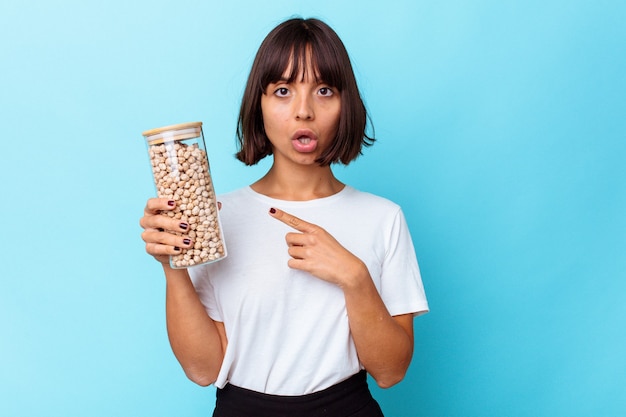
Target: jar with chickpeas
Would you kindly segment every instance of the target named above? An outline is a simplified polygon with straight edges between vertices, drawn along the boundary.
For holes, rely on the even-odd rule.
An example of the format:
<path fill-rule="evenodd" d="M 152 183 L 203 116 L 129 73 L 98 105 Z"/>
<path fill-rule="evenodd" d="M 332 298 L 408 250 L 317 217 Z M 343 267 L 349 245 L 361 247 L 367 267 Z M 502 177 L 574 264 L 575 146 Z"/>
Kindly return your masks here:
<path fill-rule="evenodd" d="M 175 209 L 163 211 L 162 215 L 178 219 L 190 225 L 186 233 L 194 243 L 193 247 L 181 250 L 180 254 L 170 256 L 170 267 L 175 268 L 183 268 L 217 261 L 226 257 L 227 253 L 219 218 L 219 214 L 202 128 L 202 122 L 194 122 L 161 127 L 143 132 L 147 145 L 155 184 L 158 197 L 175 201 Z"/>

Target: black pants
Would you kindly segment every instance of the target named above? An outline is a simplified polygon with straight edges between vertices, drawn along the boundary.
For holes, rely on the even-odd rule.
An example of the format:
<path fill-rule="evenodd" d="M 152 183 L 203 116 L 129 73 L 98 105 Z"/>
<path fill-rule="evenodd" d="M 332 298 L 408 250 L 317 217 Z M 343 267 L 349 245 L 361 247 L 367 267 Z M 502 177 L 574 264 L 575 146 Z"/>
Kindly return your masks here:
<path fill-rule="evenodd" d="M 228 384 L 222 389 L 217 389 L 217 399 L 213 417 L 384 417 L 378 404 L 371 395 L 367 383 L 365 370 L 340 383 L 318 392 L 301 396 L 282 396 L 265 394 L 245 389 Z"/>

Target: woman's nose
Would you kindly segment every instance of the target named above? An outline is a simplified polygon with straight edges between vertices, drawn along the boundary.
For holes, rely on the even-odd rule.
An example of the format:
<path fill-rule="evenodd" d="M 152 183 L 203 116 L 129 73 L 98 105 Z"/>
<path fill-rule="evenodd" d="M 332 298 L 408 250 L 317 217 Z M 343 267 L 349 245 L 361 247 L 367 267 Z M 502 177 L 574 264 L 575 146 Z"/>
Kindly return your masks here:
<path fill-rule="evenodd" d="M 296 106 L 295 111 L 296 119 L 301 120 L 312 120 L 314 117 L 314 112 L 313 107 L 311 102 L 311 98 L 306 95 L 301 95 L 296 101 Z"/>

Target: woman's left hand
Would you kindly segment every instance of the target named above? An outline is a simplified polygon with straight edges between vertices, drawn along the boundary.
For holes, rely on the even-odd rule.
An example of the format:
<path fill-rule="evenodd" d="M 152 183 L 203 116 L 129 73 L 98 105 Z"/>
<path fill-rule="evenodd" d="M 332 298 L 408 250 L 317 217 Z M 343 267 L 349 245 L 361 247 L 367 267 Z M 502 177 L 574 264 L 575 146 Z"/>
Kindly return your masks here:
<path fill-rule="evenodd" d="M 352 284 L 364 273 L 369 274 L 365 265 L 360 259 L 346 249 L 331 235 L 325 230 L 319 226 L 305 221 L 279 209 L 273 208 L 269 210 L 271 216 L 298 231 L 287 233 L 285 238 L 288 246 L 288 254 L 292 257 L 288 262 L 289 267 L 305 271 L 321 279 L 335 284 L 343 288 Z"/>

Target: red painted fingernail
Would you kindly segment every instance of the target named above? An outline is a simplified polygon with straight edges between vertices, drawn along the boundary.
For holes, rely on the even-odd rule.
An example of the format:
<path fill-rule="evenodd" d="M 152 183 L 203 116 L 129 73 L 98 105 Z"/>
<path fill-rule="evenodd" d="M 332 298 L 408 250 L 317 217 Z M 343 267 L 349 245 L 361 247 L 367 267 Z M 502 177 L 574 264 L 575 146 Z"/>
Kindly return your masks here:
<path fill-rule="evenodd" d="M 166 203 L 170 206 L 174 206 L 175 205 L 175 201 L 171 200 L 170 200 Z"/>
<path fill-rule="evenodd" d="M 273 214 L 276 213 L 276 209 L 272 207 L 272 209 L 271 207 L 269 211 L 271 211 L 269 212 Z"/>
<path fill-rule="evenodd" d="M 179 225 L 180 228 L 184 230 L 186 230 L 188 228 L 188 224 L 183 222 L 182 221 Z"/>

